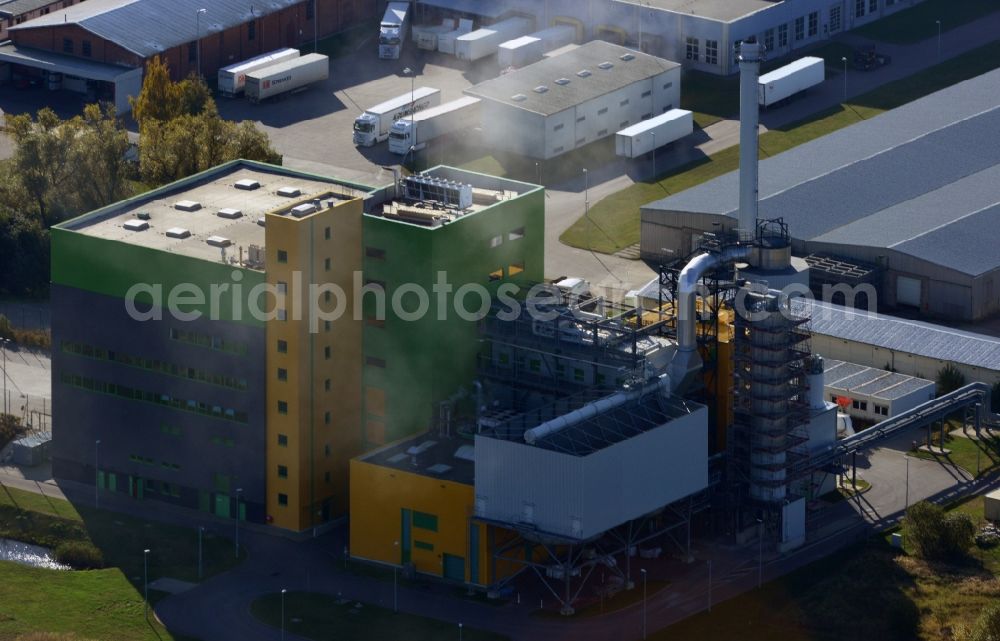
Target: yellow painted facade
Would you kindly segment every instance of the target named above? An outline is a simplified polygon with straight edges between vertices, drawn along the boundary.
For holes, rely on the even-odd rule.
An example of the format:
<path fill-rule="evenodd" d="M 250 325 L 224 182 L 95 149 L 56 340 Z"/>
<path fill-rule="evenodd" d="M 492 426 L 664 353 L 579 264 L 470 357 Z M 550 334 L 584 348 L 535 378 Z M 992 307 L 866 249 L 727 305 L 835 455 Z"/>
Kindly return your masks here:
<path fill-rule="evenodd" d="M 266 281 L 277 294 L 275 313 L 266 326 L 267 433 L 266 442 L 267 516 L 274 525 L 299 532 L 346 513 L 348 505 L 349 460 L 361 452 L 360 399 L 362 328 L 354 313 L 351 297 L 353 274 L 361 269 L 363 202 L 357 198 L 333 201 L 333 206 L 300 218 L 269 211 L 266 217 Z M 342 304 L 340 315 L 326 322 L 310 313 L 313 299 L 318 310 L 331 315 Z M 333 285 L 346 295 L 339 297 L 334 289 L 328 296 L 322 286 Z M 289 208 L 303 201 L 289 202 Z"/>

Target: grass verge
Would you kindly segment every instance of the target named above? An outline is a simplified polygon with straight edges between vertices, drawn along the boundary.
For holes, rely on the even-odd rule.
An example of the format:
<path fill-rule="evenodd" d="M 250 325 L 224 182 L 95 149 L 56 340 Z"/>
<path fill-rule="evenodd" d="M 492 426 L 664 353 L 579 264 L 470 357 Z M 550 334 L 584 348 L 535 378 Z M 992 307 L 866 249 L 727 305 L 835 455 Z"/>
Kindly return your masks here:
<path fill-rule="evenodd" d="M 934 460 L 945 459 L 967 471 L 971 476 L 976 477 L 992 472 L 997 466 L 1000 461 L 1000 438 L 996 437 L 985 438 L 981 441 L 959 436 L 953 436 L 946 433 L 942 444 L 939 434 L 935 433 L 932 437 L 932 444 L 938 447 L 942 446 L 951 451 L 946 455 L 938 455 L 917 449 L 910 452 L 915 457 L 927 460 Z M 917 442 L 918 446 L 926 444 L 926 439 Z"/>
<path fill-rule="evenodd" d="M 910 44 L 928 39 L 936 36 L 938 32 L 937 20 L 941 20 L 941 31 L 945 32 L 998 11 L 1000 7 L 995 0 L 963 0 L 959 3 L 952 0 L 925 0 L 918 4 L 887 17 L 855 29 L 855 33 L 879 41 L 896 44 Z"/>
<path fill-rule="evenodd" d="M 987 45 L 853 99 L 848 103 L 822 111 L 803 120 L 763 134 L 759 140 L 761 158 L 766 158 L 837 130 L 864 120 L 938 90 L 989 71 L 1000 66 L 1000 40 Z M 614 253 L 639 241 L 639 208 L 645 204 L 702 183 L 737 169 L 738 165 L 738 145 L 671 171 L 654 182 L 638 182 L 598 202 L 590 208 L 589 216 L 580 217 L 559 239 L 570 246 L 607 253 Z"/>
<path fill-rule="evenodd" d="M 288 632 L 306 638 L 325 641 L 331 638 L 332 631 L 336 631 L 337 641 L 367 641 L 371 639 L 405 639 L 409 641 L 435 641 L 441 639 L 458 637 L 456 624 L 429 618 L 402 613 L 395 613 L 388 609 L 364 603 L 357 609 L 354 601 L 340 604 L 333 597 L 322 594 L 303 592 L 287 592 L 284 599 L 284 625 Z M 251 606 L 251 613 L 257 620 L 277 628 L 281 626 L 281 594 L 270 594 L 255 600 Z M 462 638 L 472 641 L 500 641 L 507 638 L 500 635 L 463 626 Z"/>

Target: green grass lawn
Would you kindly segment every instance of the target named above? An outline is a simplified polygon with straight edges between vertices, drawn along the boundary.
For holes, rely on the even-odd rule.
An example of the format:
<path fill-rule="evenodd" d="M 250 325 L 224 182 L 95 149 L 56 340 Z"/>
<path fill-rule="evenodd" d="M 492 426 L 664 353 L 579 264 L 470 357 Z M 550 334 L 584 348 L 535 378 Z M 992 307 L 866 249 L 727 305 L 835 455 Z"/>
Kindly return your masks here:
<path fill-rule="evenodd" d="M 917 450 L 910 452 L 916 457 L 928 460 L 937 460 L 944 458 L 964 469 L 972 476 L 977 476 L 977 463 L 980 476 L 994 470 L 1000 460 L 1000 438 L 996 437 L 985 439 L 981 442 L 972 439 L 961 437 L 956 437 L 946 434 L 943 447 L 951 451 L 948 455 L 944 456 Z M 932 443 L 936 446 L 941 446 L 940 439 L 936 432 L 932 438 Z M 926 444 L 926 437 L 922 440 L 918 440 L 918 445 Z"/>
<path fill-rule="evenodd" d="M 1000 5 L 994 0 L 925 0 L 918 4 L 887 17 L 854 30 L 855 33 L 880 41 L 897 44 L 910 44 L 934 37 L 938 34 L 937 20 L 941 20 L 941 30 L 944 32 L 1000 10 Z"/>
<path fill-rule="evenodd" d="M 858 122 L 915 99 L 1000 66 L 1000 40 L 931 68 L 852 99 L 849 103 L 814 114 L 806 119 L 763 134 L 759 139 L 760 157 L 765 158 Z M 559 240 L 571 246 L 607 253 L 618 251 L 639 241 L 639 208 L 648 203 L 704 182 L 738 168 L 738 146 L 734 146 L 703 159 L 671 171 L 655 182 L 638 182 L 592 205 L 588 216 L 583 216 L 562 234 Z"/>
<path fill-rule="evenodd" d="M 402 613 L 395 613 L 388 609 L 364 603 L 360 609 L 354 608 L 354 601 L 339 606 L 334 598 L 323 594 L 300 592 L 290 592 L 285 595 L 285 630 L 306 638 L 326 641 L 333 638 L 339 641 L 399 640 L 414 641 L 436 641 L 449 638 L 459 638 L 456 624 Z M 251 606 L 251 612 L 255 618 L 276 628 L 281 626 L 281 594 L 271 594 L 254 601 Z M 507 637 L 466 627 L 463 630 L 463 639 L 471 641 L 501 641 Z"/>

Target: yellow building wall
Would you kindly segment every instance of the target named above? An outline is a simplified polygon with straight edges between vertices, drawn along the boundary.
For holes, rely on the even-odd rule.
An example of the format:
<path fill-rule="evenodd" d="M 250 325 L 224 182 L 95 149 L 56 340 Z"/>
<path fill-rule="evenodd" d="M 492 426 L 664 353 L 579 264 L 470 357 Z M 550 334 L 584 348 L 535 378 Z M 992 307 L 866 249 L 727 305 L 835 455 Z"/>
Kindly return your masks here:
<path fill-rule="evenodd" d="M 284 316 L 276 316 L 267 321 L 267 471 L 267 512 L 276 526 L 299 531 L 344 514 L 348 506 L 349 460 L 361 452 L 360 404 L 361 360 L 361 321 L 355 320 L 351 295 L 354 272 L 361 269 L 361 248 L 362 200 L 336 201 L 335 206 L 301 218 L 270 213 L 266 217 L 266 282 L 276 289 L 280 283 L 285 287 Z M 322 320 L 313 320 L 310 311 L 313 297 L 319 310 L 330 313 L 343 301 L 343 312 L 328 324 Z M 333 284 L 346 295 L 341 299 L 333 292 L 328 301 L 320 289 L 318 298 L 310 289 L 311 285 Z M 285 445 L 279 444 L 279 434 L 288 440 Z M 279 376 L 279 369 L 286 371 L 284 379 Z M 283 252 L 284 262 L 278 260 L 279 252 Z M 279 340 L 286 348 L 279 351 Z"/>

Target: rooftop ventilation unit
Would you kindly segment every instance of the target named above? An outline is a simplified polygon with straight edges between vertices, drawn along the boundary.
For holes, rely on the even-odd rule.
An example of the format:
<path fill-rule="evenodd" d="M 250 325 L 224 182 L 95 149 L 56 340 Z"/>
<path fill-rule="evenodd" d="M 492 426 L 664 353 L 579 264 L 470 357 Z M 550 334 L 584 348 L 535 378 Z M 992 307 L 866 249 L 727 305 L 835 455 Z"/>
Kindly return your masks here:
<path fill-rule="evenodd" d="M 207 244 L 212 246 L 225 248 L 231 245 L 233 243 L 230 239 L 220 236 L 211 236 L 206 239 Z"/>
<path fill-rule="evenodd" d="M 239 190 L 255 190 L 261 187 L 259 181 L 251 179 L 243 179 L 238 181 L 234 185 L 234 187 Z"/>
<path fill-rule="evenodd" d="M 427 471 L 433 474 L 442 475 L 450 471 L 452 467 L 446 464 L 441 463 L 437 463 L 427 468 Z"/>
<path fill-rule="evenodd" d="M 555 84 L 563 86 L 568 85 L 571 81 L 567 78 L 561 78 L 554 80 Z"/>
<path fill-rule="evenodd" d="M 438 201 L 448 206 L 466 209 L 473 205 L 472 185 L 466 184 L 421 174 L 408 176 L 404 181 L 405 197 L 410 200 L 421 201 Z"/>
<path fill-rule="evenodd" d="M 301 190 L 297 187 L 285 186 L 277 189 L 277 195 L 285 197 L 297 197 L 301 195 Z"/>
<path fill-rule="evenodd" d="M 241 210 L 233 208 L 223 208 L 218 211 L 217 214 L 218 217 L 228 219 L 237 219 L 243 216 L 243 214 Z"/>
<path fill-rule="evenodd" d="M 534 88 L 533 91 L 540 94 L 546 93 L 548 91 L 548 87 L 544 85 L 539 85 Z"/>
<path fill-rule="evenodd" d="M 620 60 L 625 61 L 630 61 L 635 59 L 635 55 L 631 53 L 626 53 L 621 56 L 620 55 Z"/>
<path fill-rule="evenodd" d="M 520 94 L 514 94 L 511 98 L 513 101 L 518 102 L 522 102 L 526 100 L 528 96 L 518 93 Z"/>
<path fill-rule="evenodd" d="M 173 238 L 182 239 L 187 238 L 191 236 L 191 232 L 184 228 L 177 227 L 173 227 L 166 231 L 166 236 Z"/>
<path fill-rule="evenodd" d="M 141 220 L 129 220 L 124 223 L 123 226 L 126 230 L 133 231 L 143 231 L 149 228 L 149 223 L 145 221 Z"/>
<path fill-rule="evenodd" d="M 406 451 L 407 455 L 414 456 L 421 454 L 436 445 L 436 441 L 432 440 L 426 440 L 417 445 L 409 447 Z"/>
<path fill-rule="evenodd" d="M 297 218 L 301 218 L 317 211 L 316 205 L 312 203 L 304 203 L 291 208 L 290 213 Z"/>
<path fill-rule="evenodd" d="M 606 61 L 599 64 L 598 67 L 603 70 L 608 70 L 614 67 L 613 63 Z"/>
<path fill-rule="evenodd" d="M 151 214 L 147 211 L 139 211 L 141 212 L 137 212 L 136 217 L 137 218 L 141 220 L 147 220 L 147 221 L 151 219 Z"/>
<path fill-rule="evenodd" d="M 190 200 L 183 200 L 175 203 L 173 207 L 177 210 L 189 212 L 200 210 L 202 206 L 199 202 Z"/>
<path fill-rule="evenodd" d="M 586 69 L 582 69 L 576 73 L 577 76 L 583 78 L 589 77 L 591 75 L 590 71 Z"/>
<path fill-rule="evenodd" d="M 265 218 L 266 217 L 262 216 L 257 218 L 256 224 L 262 227 L 265 226 L 266 222 Z"/>

